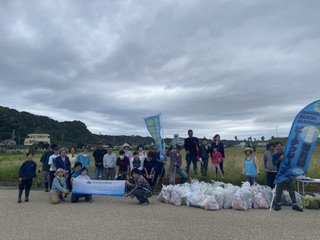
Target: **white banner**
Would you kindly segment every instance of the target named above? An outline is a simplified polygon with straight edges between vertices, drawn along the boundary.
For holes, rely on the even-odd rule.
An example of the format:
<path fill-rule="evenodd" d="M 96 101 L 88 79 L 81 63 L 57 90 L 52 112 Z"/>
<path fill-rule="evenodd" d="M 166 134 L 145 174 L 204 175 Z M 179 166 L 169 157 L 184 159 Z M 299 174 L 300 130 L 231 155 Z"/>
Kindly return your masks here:
<path fill-rule="evenodd" d="M 77 194 L 90 194 L 95 195 L 116 196 L 124 196 L 125 192 L 125 181 L 123 180 L 112 180 L 114 181 L 106 180 L 91 180 L 79 179 L 75 179 L 72 183 L 72 193 Z"/>

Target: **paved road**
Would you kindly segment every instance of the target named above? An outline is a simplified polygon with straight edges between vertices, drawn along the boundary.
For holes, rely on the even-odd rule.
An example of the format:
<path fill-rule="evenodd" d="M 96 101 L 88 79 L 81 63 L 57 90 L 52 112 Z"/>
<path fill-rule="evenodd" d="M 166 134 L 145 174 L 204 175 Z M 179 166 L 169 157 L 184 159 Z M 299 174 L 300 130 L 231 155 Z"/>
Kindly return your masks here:
<path fill-rule="evenodd" d="M 212 212 L 201 209 L 182 206 L 177 207 L 158 202 L 155 196 L 151 198 L 151 204 L 147 206 L 138 205 L 136 199 L 96 196 L 93 203 L 82 202 L 75 204 L 70 203 L 70 196 L 67 202 L 56 205 L 49 204 L 49 194 L 41 191 L 31 191 L 30 202 L 18 204 L 17 199 L 18 190 L 0 189 L 0 211 L 1 215 L 0 226 L 0 240 L 57 239 L 93 239 L 97 240 L 104 239 L 199 239 L 233 239 L 240 240 L 244 239 L 277 240 L 295 239 L 304 240 L 319 239 L 320 233 L 319 220 L 320 210 L 306 210 L 302 213 L 294 211 L 289 207 L 285 207 L 279 212 L 254 209 L 247 211 L 239 211 L 228 209 Z"/>

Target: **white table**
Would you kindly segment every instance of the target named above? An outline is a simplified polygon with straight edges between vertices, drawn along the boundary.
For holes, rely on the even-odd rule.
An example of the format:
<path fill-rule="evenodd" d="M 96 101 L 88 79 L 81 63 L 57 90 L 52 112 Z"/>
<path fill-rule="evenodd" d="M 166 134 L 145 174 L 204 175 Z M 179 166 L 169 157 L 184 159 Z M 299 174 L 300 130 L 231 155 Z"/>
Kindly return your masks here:
<path fill-rule="evenodd" d="M 305 187 L 310 183 L 320 184 L 320 179 L 300 179 L 296 178 L 297 182 L 297 189 L 299 194 L 300 192 L 300 183 L 302 187 L 302 196 L 305 197 Z"/>

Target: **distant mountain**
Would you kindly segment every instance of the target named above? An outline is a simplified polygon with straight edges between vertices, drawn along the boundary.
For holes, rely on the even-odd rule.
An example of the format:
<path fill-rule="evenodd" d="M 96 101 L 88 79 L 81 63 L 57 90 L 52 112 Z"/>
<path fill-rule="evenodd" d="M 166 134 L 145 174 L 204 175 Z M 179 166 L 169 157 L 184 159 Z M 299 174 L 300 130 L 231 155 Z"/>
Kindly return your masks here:
<path fill-rule="evenodd" d="M 14 109 L 0 106 L 0 141 L 11 138 L 13 130 L 15 130 L 15 140 L 18 145 L 22 145 L 28 134 L 35 133 L 45 133 L 50 134 L 51 143 L 67 146 L 76 146 L 80 147 L 84 145 L 89 145 L 94 146 L 98 141 L 102 141 L 106 144 L 119 145 L 126 142 L 133 145 L 144 144 L 142 145 L 149 144 L 154 140 L 150 137 L 132 136 L 115 136 L 94 134 L 90 132 L 85 124 L 80 121 L 69 121 L 59 122 L 48 117 L 35 115 L 24 111 L 20 112 Z"/>

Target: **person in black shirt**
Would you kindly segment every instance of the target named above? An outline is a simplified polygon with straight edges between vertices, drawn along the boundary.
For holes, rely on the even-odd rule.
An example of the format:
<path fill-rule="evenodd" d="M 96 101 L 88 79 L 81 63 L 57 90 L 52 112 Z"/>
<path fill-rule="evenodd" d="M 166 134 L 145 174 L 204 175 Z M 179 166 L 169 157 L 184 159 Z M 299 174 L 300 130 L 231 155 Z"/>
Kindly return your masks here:
<path fill-rule="evenodd" d="M 49 159 L 52 154 L 54 154 L 54 153 L 53 149 L 58 146 L 54 144 L 50 146 L 49 150 L 44 153 L 41 158 L 40 161 L 42 163 L 41 170 L 40 168 L 42 175 L 43 181 L 45 185 L 45 192 L 48 192 L 49 190 L 50 170 L 49 172 L 50 167 L 49 163 Z"/>
<path fill-rule="evenodd" d="M 98 180 L 101 173 L 102 180 L 106 180 L 106 174 L 103 163 L 103 158 L 106 153 L 107 155 L 107 151 L 104 149 L 103 148 L 103 144 L 100 140 L 100 142 L 98 142 L 97 147 L 94 151 L 93 154 L 93 156 L 95 160 L 95 180 Z"/>
<path fill-rule="evenodd" d="M 209 155 L 211 151 L 210 147 L 208 145 L 207 139 L 204 137 L 202 140 L 202 144 L 200 146 L 199 150 L 199 154 L 201 165 L 201 173 L 203 177 L 205 177 L 207 176 L 207 172 L 208 164 Z"/>
<path fill-rule="evenodd" d="M 160 182 L 162 182 L 162 177 L 164 176 L 165 172 L 165 167 L 166 161 L 164 160 L 160 160 L 160 152 L 157 146 L 155 144 L 153 147 L 153 160 L 155 165 L 154 169 L 153 184 L 154 185 L 156 184 L 158 177 L 160 178 Z"/>
<path fill-rule="evenodd" d="M 186 161 L 187 165 L 186 168 L 186 172 L 189 176 L 189 171 L 191 163 L 192 161 L 194 169 L 194 173 L 197 174 L 197 162 L 199 158 L 199 143 L 197 138 L 195 137 L 193 137 L 193 132 L 190 128 L 190 130 L 188 130 L 188 135 L 189 137 L 185 139 L 184 144 L 185 149 L 186 153 Z"/>
<path fill-rule="evenodd" d="M 33 160 L 34 154 L 30 152 L 28 153 L 27 154 L 27 160 L 21 166 L 19 170 L 19 183 L 20 181 L 19 188 L 18 203 L 21 203 L 22 201 L 21 199 L 22 195 L 24 189 L 25 191 L 25 202 L 28 202 L 29 200 L 29 196 L 30 190 L 32 186 L 32 182 L 36 177 L 36 173 L 37 165 Z"/>
<path fill-rule="evenodd" d="M 146 179 L 151 187 L 153 188 L 154 185 L 152 179 L 153 179 L 154 171 L 155 164 L 153 160 L 153 152 L 151 151 L 149 152 L 148 153 L 147 157 L 144 161 L 143 166 L 143 175 Z"/>

